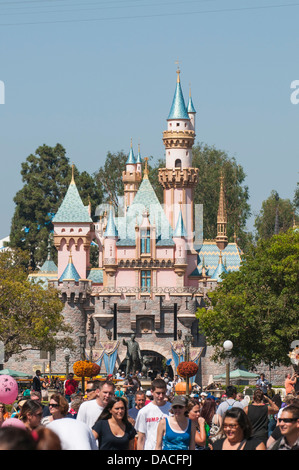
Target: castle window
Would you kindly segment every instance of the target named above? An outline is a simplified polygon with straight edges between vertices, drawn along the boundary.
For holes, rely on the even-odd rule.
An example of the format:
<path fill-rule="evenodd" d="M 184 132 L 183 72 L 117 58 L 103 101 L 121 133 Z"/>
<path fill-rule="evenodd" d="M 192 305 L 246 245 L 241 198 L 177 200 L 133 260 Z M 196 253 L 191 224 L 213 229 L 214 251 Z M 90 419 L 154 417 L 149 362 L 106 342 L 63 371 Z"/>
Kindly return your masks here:
<path fill-rule="evenodd" d="M 180 159 L 176 159 L 175 162 L 175 168 L 181 168 L 181 160 Z"/>
<path fill-rule="evenodd" d="M 141 287 L 144 292 L 146 292 L 150 290 L 151 286 L 151 271 L 149 270 L 142 270 L 141 273 Z"/>
<path fill-rule="evenodd" d="M 148 228 L 149 229 L 145 229 L 141 230 L 141 240 L 140 238 L 141 244 L 141 254 L 150 253 L 150 229 Z"/>

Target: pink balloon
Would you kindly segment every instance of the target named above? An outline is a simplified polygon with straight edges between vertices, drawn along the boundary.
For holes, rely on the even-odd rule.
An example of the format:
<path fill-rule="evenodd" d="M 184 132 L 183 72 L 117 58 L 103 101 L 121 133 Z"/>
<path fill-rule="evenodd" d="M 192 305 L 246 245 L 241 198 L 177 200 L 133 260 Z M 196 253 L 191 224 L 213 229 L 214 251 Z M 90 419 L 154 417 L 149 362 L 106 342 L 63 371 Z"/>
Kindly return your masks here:
<path fill-rule="evenodd" d="M 25 429 L 27 429 L 24 423 L 20 420 L 16 418 L 9 418 L 5 420 L 2 425 L 2 428 L 6 427 L 10 427 L 11 426 L 20 428 Z"/>
<path fill-rule="evenodd" d="M 16 399 L 18 395 L 18 385 L 15 379 L 8 375 L 0 375 L 0 402 L 1 402 L 5 404 L 12 404 Z"/>

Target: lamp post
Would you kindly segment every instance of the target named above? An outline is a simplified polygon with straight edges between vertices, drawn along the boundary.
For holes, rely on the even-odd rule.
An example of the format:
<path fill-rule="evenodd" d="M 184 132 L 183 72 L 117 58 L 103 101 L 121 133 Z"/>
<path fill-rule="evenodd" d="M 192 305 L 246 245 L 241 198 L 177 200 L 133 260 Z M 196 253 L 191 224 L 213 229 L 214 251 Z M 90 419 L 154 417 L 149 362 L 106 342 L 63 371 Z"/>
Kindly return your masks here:
<path fill-rule="evenodd" d="M 83 360 L 83 362 L 86 358 L 85 354 L 86 342 L 86 335 L 80 335 L 79 338 L 80 342 L 80 346 L 81 360 Z M 82 377 L 82 392 L 84 395 L 85 391 L 85 379 L 86 378 Z"/>
<path fill-rule="evenodd" d="M 84 360 L 86 359 L 85 355 L 86 341 L 86 335 L 81 335 L 79 336 L 80 344 L 80 349 L 81 359 Z"/>
<path fill-rule="evenodd" d="M 190 360 L 190 346 L 192 342 L 193 338 L 192 335 L 185 335 L 185 339 L 183 341 L 184 346 L 185 350 L 184 357 L 184 361 L 189 362 Z M 189 377 L 186 377 L 186 395 L 188 398 L 189 394 Z"/>
<path fill-rule="evenodd" d="M 226 387 L 229 386 L 230 382 L 230 357 L 229 359 L 230 351 L 231 351 L 233 347 L 233 343 L 229 340 L 227 340 L 223 343 L 223 347 L 225 351 L 226 357 Z"/>
<path fill-rule="evenodd" d="M 90 347 L 90 361 L 93 362 L 93 347 L 95 346 L 96 340 L 94 336 L 93 337 L 92 336 L 88 342 Z"/>
<path fill-rule="evenodd" d="M 66 348 L 65 350 L 64 348 L 64 352 L 66 364 L 66 380 L 69 374 L 69 369 L 70 353 L 70 349 Z"/>

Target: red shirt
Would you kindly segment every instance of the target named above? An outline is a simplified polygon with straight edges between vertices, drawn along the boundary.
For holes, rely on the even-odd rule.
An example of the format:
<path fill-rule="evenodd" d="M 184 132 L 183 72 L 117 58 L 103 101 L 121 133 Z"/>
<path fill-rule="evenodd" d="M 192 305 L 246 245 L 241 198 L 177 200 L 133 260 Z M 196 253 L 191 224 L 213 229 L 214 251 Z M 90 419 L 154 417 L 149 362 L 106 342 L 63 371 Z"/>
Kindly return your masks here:
<path fill-rule="evenodd" d="M 77 381 L 73 379 L 70 379 L 65 382 L 65 394 L 67 395 L 71 395 L 76 392 L 78 385 Z"/>

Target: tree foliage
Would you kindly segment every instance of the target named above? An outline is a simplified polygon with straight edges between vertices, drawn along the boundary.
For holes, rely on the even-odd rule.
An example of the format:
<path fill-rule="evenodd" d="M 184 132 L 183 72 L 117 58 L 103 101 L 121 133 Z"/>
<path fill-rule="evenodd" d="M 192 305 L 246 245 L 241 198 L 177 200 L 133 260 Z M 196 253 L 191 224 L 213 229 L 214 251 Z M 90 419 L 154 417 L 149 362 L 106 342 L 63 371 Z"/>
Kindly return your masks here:
<path fill-rule="evenodd" d="M 30 257 L 29 263 L 33 270 L 44 261 L 47 255 L 47 250 L 49 234 L 53 231 L 52 219 L 62 202 L 71 180 L 72 168 L 66 155 L 66 150 L 58 143 L 54 148 L 45 145 L 38 147 L 35 153 L 28 156 L 22 164 L 21 174 L 24 185 L 17 193 L 14 199 L 15 205 L 15 211 L 12 219 L 10 235 L 10 247 L 18 248 L 29 253 Z M 77 188 L 86 207 L 90 202 L 94 210 L 101 200 L 101 188 L 96 187 L 94 180 L 87 172 L 79 173 L 75 168 L 75 177 Z M 52 252 L 53 260 L 56 255 L 56 251 L 53 247 Z"/>
<path fill-rule="evenodd" d="M 45 289 L 40 285 L 29 280 L 25 267 L 27 263 L 26 256 L 21 250 L 5 251 L 0 254 L 0 340 L 4 343 L 5 353 L 5 363 L 13 355 L 19 355 L 20 359 L 27 350 L 42 350 L 53 351 L 57 348 L 66 347 L 73 348 L 73 342 L 67 337 L 72 330 L 70 326 L 66 325 L 62 314 L 63 304 L 59 298 L 57 289 Z"/>
<path fill-rule="evenodd" d="M 228 223 L 227 226 L 227 235 L 232 242 L 235 231 L 243 250 L 246 246 L 248 241 L 248 235 L 245 229 L 247 220 L 250 215 L 249 196 L 248 188 L 244 183 L 246 175 L 241 165 L 237 164 L 235 159 L 228 156 L 226 152 L 201 143 L 193 147 L 193 166 L 199 168 L 199 181 L 195 189 L 194 203 L 199 204 L 203 204 L 203 217 L 204 239 L 214 239 L 217 234 L 217 214 L 219 202 L 220 184 L 220 176 L 222 171 L 224 178 L 224 183 L 225 199 Z"/>
<path fill-rule="evenodd" d="M 269 198 L 263 201 L 261 210 L 255 219 L 256 237 L 265 239 L 271 237 L 275 234 L 282 232 L 286 232 L 289 228 L 293 226 L 294 216 L 294 207 L 292 203 L 289 199 L 281 199 L 276 191 L 273 190 Z"/>
<path fill-rule="evenodd" d="M 233 343 L 233 355 L 240 363 L 252 368 L 262 362 L 272 366 L 290 364 L 288 354 L 291 342 L 299 338 L 299 231 L 291 229 L 286 233 L 278 235 L 266 240 L 260 240 L 245 257 L 239 271 L 226 274 L 216 290 L 209 294 L 211 304 L 208 309 L 203 308 L 198 310 L 199 327 L 201 332 L 206 335 L 207 343 L 215 348 L 214 360 L 219 360 L 224 358 L 222 343 L 229 338 Z"/>

